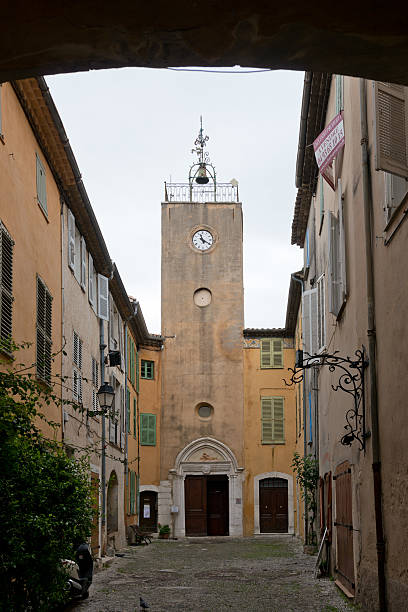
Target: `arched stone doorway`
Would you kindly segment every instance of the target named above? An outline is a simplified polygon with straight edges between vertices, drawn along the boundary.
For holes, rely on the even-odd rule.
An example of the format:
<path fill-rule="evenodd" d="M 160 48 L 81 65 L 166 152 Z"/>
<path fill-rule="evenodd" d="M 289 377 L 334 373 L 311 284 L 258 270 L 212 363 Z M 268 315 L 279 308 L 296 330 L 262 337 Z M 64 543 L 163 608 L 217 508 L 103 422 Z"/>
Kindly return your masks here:
<path fill-rule="evenodd" d="M 217 531 L 222 530 L 224 535 L 240 536 L 243 532 L 242 499 L 242 490 L 243 468 L 238 466 L 234 453 L 223 443 L 213 438 L 200 438 L 187 445 L 177 456 L 174 469 L 170 470 L 170 475 L 172 482 L 173 504 L 178 511 L 175 515 L 175 535 L 181 537 L 186 535 L 186 510 L 188 515 L 197 510 L 197 515 L 201 511 L 201 522 L 197 530 L 197 535 L 205 535 L 209 532 L 218 535 Z M 193 508 L 188 498 L 193 500 L 195 496 L 191 486 L 200 491 L 202 501 L 201 508 Z M 187 516 L 187 526 L 192 524 Z M 220 505 L 221 497 L 226 500 Z M 215 518 L 218 512 L 219 519 Z"/>
<path fill-rule="evenodd" d="M 270 472 L 260 474 L 254 477 L 254 534 L 267 533 L 294 533 L 293 479 L 293 475 L 278 472 Z M 265 505 L 270 507 L 265 512 Z"/>
<path fill-rule="evenodd" d="M 112 471 L 108 482 L 107 497 L 107 532 L 108 536 L 118 531 L 118 479 L 115 471 Z"/>

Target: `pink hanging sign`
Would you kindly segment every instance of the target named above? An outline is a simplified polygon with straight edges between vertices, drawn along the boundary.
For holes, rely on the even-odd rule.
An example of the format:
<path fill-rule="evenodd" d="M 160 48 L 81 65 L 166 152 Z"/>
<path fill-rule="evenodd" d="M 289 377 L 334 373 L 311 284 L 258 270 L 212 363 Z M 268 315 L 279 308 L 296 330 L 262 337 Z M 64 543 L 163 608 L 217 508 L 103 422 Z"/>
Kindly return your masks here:
<path fill-rule="evenodd" d="M 343 114 L 341 111 L 327 126 L 315 140 L 313 144 L 316 160 L 320 172 L 325 179 L 334 190 L 334 185 L 332 167 L 332 163 L 334 159 L 344 146 L 345 142 Z"/>

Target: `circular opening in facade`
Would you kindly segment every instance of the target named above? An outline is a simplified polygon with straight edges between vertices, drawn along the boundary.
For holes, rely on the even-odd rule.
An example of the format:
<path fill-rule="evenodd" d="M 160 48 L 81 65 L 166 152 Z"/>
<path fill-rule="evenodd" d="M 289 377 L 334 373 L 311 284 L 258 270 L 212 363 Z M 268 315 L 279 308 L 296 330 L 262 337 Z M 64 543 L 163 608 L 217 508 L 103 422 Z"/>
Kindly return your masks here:
<path fill-rule="evenodd" d="M 208 306 L 211 303 L 212 297 L 211 291 L 207 288 L 198 288 L 194 293 L 194 297 L 193 297 L 195 305 L 201 308 Z"/>
<path fill-rule="evenodd" d="M 197 406 L 197 413 L 200 418 L 205 419 L 209 419 L 212 415 L 213 411 L 213 407 L 210 405 L 206 403 L 202 403 Z"/>

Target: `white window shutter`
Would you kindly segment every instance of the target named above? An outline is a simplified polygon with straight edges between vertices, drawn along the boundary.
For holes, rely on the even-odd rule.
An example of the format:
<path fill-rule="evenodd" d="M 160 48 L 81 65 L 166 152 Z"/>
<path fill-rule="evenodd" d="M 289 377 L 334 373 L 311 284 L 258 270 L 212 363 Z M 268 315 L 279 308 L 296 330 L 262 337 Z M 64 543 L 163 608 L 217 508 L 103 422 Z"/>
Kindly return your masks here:
<path fill-rule="evenodd" d="M 347 296 L 347 283 L 346 260 L 346 247 L 345 230 L 344 207 L 344 200 L 342 190 L 341 179 L 338 182 L 338 202 L 339 216 L 338 220 L 339 234 L 338 241 L 339 251 L 338 255 L 339 271 L 339 302 L 338 306 L 340 310 Z"/>
<path fill-rule="evenodd" d="M 408 178 L 408 145 L 407 140 L 408 136 L 407 103 L 407 88 L 396 84 L 381 82 L 374 82 L 375 123 L 375 170 L 383 170 L 402 177 Z"/>
<path fill-rule="evenodd" d="M 338 221 L 335 215 L 331 212 L 329 212 L 328 227 L 328 243 L 329 257 L 328 266 L 329 310 L 332 313 L 337 316 L 339 311 L 339 279 L 338 275 L 339 271 L 338 242 L 339 242 L 338 229 Z"/>
<path fill-rule="evenodd" d="M 75 272 L 75 219 L 71 211 L 68 209 L 68 264 L 71 269 Z"/>
<path fill-rule="evenodd" d="M 90 253 L 88 255 L 88 298 L 91 305 L 94 310 L 96 309 L 95 281 L 95 274 L 93 262 L 93 259 Z"/>
<path fill-rule="evenodd" d="M 81 282 L 80 280 L 81 287 L 85 289 L 86 283 L 86 244 L 85 240 L 83 236 L 81 236 Z"/>
<path fill-rule="evenodd" d="M 317 297 L 317 289 L 304 291 L 302 298 L 302 321 L 303 343 L 303 350 L 310 355 L 317 353 L 317 340 L 318 334 L 317 325 L 318 315 L 317 310 L 318 306 Z"/>
<path fill-rule="evenodd" d="M 102 319 L 108 321 L 109 319 L 109 282 L 108 278 L 98 273 L 98 316 Z"/>

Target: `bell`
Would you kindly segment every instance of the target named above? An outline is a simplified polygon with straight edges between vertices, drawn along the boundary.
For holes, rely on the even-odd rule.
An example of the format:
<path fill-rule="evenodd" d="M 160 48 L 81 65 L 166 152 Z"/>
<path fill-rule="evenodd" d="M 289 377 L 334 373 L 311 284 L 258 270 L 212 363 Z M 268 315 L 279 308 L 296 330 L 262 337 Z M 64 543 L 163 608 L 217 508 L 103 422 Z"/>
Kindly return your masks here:
<path fill-rule="evenodd" d="M 201 165 L 199 169 L 196 178 L 196 183 L 201 184 L 206 184 L 210 181 L 207 175 L 205 165 Z"/>

